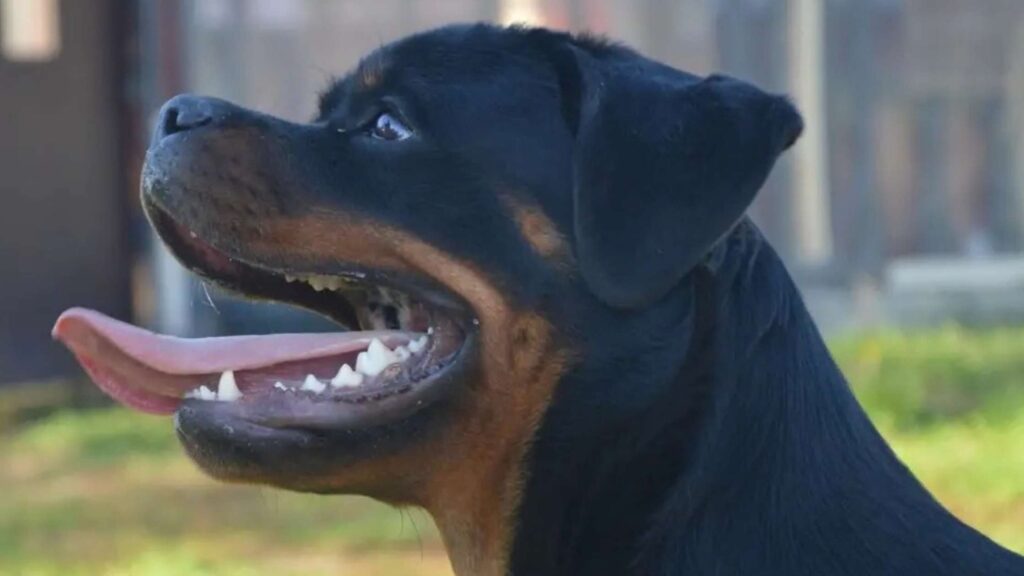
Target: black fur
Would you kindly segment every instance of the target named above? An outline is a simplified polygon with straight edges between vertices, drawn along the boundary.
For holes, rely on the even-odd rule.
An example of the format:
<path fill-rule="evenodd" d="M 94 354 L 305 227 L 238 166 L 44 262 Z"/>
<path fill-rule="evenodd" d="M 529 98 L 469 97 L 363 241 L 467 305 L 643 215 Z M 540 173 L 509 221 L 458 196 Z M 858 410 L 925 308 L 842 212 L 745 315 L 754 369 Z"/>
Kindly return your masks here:
<path fill-rule="evenodd" d="M 584 277 L 599 298 L 630 312 L 576 315 L 588 359 L 562 382 L 535 444 L 512 563 L 512 574 L 557 575 L 940 575 L 1024 574 L 1024 561 L 949 515 L 897 459 L 856 402 L 779 258 L 748 220 L 728 232 L 763 181 L 777 153 L 793 144 L 803 125 L 786 100 L 769 96 L 742 82 L 716 76 L 703 80 L 667 69 L 629 52 L 584 57 L 587 67 L 610 57 L 625 73 L 599 71 L 608 102 L 619 117 L 619 130 L 601 144 L 582 143 L 595 173 L 575 172 L 576 195 L 598 192 L 606 197 L 589 205 L 593 238 L 581 237 L 578 196 L 574 238 Z M 579 104 L 563 105 L 569 125 L 586 126 L 586 89 Z M 581 129 L 581 138 L 608 138 Z M 711 245 L 728 233 L 708 257 Z M 666 104 L 666 92 L 678 100 Z"/>
<path fill-rule="evenodd" d="M 649 314 L 679 318 L 675 327 L 660 334 L 658 351 L 636 330 L 628 335 L 640 341 L 564 381 L 537 442 L 513 560 L 513 574 L 764 575 L 1024 575 L 1024 561 L 957 520 L 936 502 L 894 455 L 861 410 L 825 346 L 780 260 L 752 225 L 745 221 L 719 246 L 712 259 L 692 272 L 678 290 Z M 671 367 L 672 375 L 651 376 L 641 366 L 652 363 Z M 609 421 L 607 411 L 620 412 L 626 421 Z"/>
<path fill-rule="evenodd" d="M 212 121 L 182 146 L 151 152 L 151 195 L 215 244 L 246 254 L 241 232 L 260 218 L 316 211 L 364 214 L 407 231 L 483 271 L 517 309 L 532 310 L 548 318 L 576 359 L 559 384 L 524 465 L 527 475 L 516 523 L 509 571 L 515 576 L 654 575 L 705 576 L 917 576 L 1024 575 L 1024 561 L 958 521 L 940 506 L 893 454 L 859 407 L 810 318 L 784 266 L 743 213 L 779 155 L 797 139 L 803 124 L 788 100 L 720 75 L 701 78 L 666 67 L 612 43 L 553 32 L 479 25 L 449 27 L 411 37 L 381 49 L 324 94 L 315 123 L 292 125 L 218 102 Z M 509 217 L 502 195 L 539 207 L 568 239 L 577 266 L 569 271 L 534 252 Z M 417 134 L 407 142 L 381 143 L 361 135 L 383 103 L 396 109 Z M 285 474 L 316 470 L 330 450 L 306 453 L 296 447 Z M 246 214 L 227 227 L 204 221 L 208 206 Z M 323 434 L 325 446 L 345 447 L 344 438 Z M 281 255 L 281 267 L 296 265 L 293 253 Z M 217 138 L 235 139 L 217 148 Z"/>

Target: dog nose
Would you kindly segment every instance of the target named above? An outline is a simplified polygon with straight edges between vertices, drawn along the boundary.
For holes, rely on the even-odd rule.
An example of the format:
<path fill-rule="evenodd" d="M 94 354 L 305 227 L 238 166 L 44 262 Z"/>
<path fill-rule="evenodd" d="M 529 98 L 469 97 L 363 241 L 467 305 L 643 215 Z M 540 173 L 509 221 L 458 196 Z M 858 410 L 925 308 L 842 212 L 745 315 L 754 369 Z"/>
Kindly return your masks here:
<path fill-rule="evenodd" d="M 160 110 L 156 127 L 151 144 L 155 145 L 165 138 L 175 134 L 195 129 L 213 123 L 225 117 L 232 106 L 224 101 L 212 98 L 183 94 L 174 97 L 165 103 Z"/>

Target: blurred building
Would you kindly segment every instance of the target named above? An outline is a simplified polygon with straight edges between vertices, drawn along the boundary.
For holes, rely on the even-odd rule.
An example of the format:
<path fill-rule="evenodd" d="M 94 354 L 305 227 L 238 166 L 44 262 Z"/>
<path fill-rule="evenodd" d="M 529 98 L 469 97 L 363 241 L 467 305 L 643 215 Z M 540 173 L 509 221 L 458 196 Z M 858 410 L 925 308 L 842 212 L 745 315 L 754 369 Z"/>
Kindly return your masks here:
<path fill-rule="evenodd" d="M 59 356 L 43 342 L 50 317 L 63 305 L 84 304 L 127 315 L 130 280 L 133 310 L 144 320 L 176 333 L 258 330 L 269 323 L 312 326 L 314 321 L 277 308 L 252 309 L 204 291 L 150 242 L 133 199 L 141 154 L 153 113 L 164 99 L 182 90 L 212 94 L 298 121 L 311 117 L 317 91 L 372 49 L 404 34 L 454 21 L 481 20 L 519 22 L 606 33 L 654 57 L 698 73 L 722 71 L 791 95 L 806 115 L 808 133 L 776 169 L 751 212 L 791 265 L 820 320 L 828 330 L 886 322 L 1014 322 L 1024 320 L 1024 2 L 1017 0 L 467 0 L 90 0 L 89 4 L 67 0 L 0 0 L 0 110 L 15 112 L 0 130 L 0 181 L 5 201 L 0 263 L 28 270 L 2 289 L 0 347 L 0 363 L 19 363 L 39 349 L 37 373 Z M 24 8 L 51 4 L 56 13 L 58 46 L 46 41 L 45 10 Z M 22 341 L 29 328 L 40 336 Z"/>

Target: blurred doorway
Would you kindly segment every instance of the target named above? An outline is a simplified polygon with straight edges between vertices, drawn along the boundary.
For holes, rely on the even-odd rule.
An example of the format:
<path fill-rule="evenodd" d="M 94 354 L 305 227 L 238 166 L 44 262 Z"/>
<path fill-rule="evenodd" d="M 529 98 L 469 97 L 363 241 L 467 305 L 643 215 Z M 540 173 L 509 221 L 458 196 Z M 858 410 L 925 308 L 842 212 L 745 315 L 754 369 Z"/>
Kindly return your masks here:
<path fill-rule="evenodd" d="M 76 373 L 68 353 L 50 342 L 49 328 L 62 309 L 75 305 L 90 306 L 125 319 L 130 311 L 129 282 L 130 252 L 126 234 L 118 107 L 122 96 L 118 52 L 124 32 L 117 0 L 64 1 L 54 0 L 0 0 L 0 173 L 0 260 L 4 267 L 0 277 L 0 384 Z"/>

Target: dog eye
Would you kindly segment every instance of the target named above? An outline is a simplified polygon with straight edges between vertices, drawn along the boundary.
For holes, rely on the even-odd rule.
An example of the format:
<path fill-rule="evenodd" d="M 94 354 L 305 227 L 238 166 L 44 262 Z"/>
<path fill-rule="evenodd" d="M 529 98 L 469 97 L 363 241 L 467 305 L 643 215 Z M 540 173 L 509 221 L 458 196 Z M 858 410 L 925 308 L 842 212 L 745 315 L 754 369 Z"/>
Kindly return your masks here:
<path fill-rule="evenodd" d="M 398 141 L 406 139 L 412 135 L 412 130 L 391 114 L 386 112 L 379 115 L 370 131 L 370 135 L 377 139 L 391 141 Z"/>

